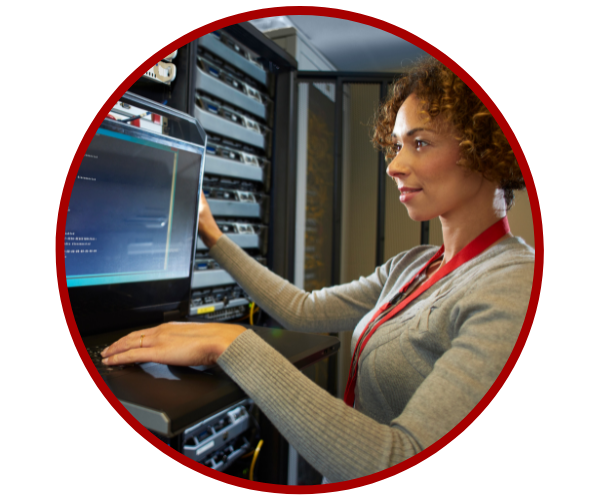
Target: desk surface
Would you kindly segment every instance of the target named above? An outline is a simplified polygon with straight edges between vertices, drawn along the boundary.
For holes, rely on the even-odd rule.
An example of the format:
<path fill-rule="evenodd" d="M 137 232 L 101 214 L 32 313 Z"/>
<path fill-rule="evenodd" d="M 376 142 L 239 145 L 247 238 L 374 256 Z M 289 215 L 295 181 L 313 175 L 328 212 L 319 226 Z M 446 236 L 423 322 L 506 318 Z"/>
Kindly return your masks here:
<path fill-rule="evenodd" d="M 191 367 L 183 367 L 160 365 L 151 362 L 127 367 L 122 370 L 104 375 L 104 379 L 110 389 L 133 416 L 148 429 L 168 437 L 172 437 L 223 408 L 239 402 L 248 396 L 218 367 L 202 370 Z M 335 337 L 294 332 L 284 330 L 252 326 L 254 331 L 298 368 L 302 369 L 337 352 L 339 348 L 339 340 Z M 122 336 L 123 331 L 85 338 L 86 345 L 113 341 Z"/>

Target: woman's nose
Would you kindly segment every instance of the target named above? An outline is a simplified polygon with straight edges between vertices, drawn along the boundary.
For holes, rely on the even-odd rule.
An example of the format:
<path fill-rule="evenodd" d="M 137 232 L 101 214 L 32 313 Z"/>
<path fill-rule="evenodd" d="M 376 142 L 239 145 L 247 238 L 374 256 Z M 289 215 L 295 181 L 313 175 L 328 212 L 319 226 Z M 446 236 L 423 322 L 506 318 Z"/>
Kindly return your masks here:
<path fill-rule="evenodd" d="M 393 159 L 389 164 L 387 168 L 387 174 L 391 177 L 405 176 L 408 172 L 408 166 L 407 166 L 401 150 Z"/>

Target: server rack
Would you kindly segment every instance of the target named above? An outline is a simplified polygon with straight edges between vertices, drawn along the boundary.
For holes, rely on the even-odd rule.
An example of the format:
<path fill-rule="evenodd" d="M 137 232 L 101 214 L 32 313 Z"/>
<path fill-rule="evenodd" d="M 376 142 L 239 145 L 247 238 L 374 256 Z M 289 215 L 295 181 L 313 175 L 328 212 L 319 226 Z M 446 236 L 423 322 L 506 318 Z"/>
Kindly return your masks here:
<path fill-rule="evenodd" d="M 220 228 L 235 242 L 263 264 L 267 264 L 267 251 L 270 199 L 269 195 L 273 128 L 273 76 L 260 62 L 258 56 L 226 32 L 217 31 L 198 39 L 194 114 L 208 133 L 208 140 L 203 189 L 212 213 Z M 223 320 L 240 318 L 249 313 L 250 298 L 210 256 L 202 241 L 198 239 L 195 271 L 192 280 L 192 298 L 189 315 L 202 315 L 209 320 Z"/>
<path fill-rule="evenodd" d="M 132 91 L 197 117 L 209 136 L 203 190 L 213 214 L 222 231 L 261 262 L 286 279 L 293 279 L 294 220 L 295 138 L 295 83 L 296 61 L 249 23 L 240 23 L 204 36 L 179 49 L 173 62 L 177 67 L 177 76 L 170 85 L 158 85 L 143 79 L 134 84 Z M 190 314 L 218 321 L 238 318 L 247 314 L 250 300 L 236 284 L 232 278 L 209 257 L 205 245 L 198 239 L 196 266 L 192 282 L 193 293 Z"/>
<path fill-rule="evenodd" d="M 240 23 L 204 36 L 180 48 L 175 56 L 157 66 L 132 86 L 130 91 L 195 116 L 208 134 L 208 141 L 203 190 L 215 219 L 223 232 L 255 258 L 285 279 L 293 281 L 296 159 L 296 61 L 249 23 Z M 239 319 L 248 315 L 251 300 L 227 273 L 210 257 L 204 244 L 198 238 L 189 314 L 197 319 L 220 321 Z M 265 441 L 261 454 L 262 460 L 271 466 L 257 468 L 257 480 L 277 484 L 287 484 L 287 444 L 266 418 L 259 414 L 261 434 Z M 223 471 L 222 453 L 204 458 L 202 439 L 195 435 L 187 439 L 181 438 L 170 443 L 187 456 L 200 457 L 208 465 Z M 170 81 L 162 81 L 155 75 L 169 69 Z M 232 458 L 240 455 L 235 446 L 227 451 Z M 247 442 L 242 434 L 235 439 L 244 446 Z M 266 326 L 275 326 L 270 318 L 266 318 Z"/>

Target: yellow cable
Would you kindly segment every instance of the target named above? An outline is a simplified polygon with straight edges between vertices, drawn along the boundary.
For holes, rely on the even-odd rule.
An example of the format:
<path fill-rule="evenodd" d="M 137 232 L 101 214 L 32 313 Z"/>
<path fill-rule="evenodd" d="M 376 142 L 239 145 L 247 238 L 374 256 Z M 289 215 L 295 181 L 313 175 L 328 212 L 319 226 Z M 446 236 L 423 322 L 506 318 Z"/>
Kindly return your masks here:
<path fill-rule="evenodd" d="M 253 318 L 255 303 L 253 302 L 249 304 L 250 306 L 250 325 L 253 325 Z"/>
<path fill-rule="evenodd" d="M 253 482 L 254 471 L 255 465 L 262 446 L 264 441 L 261 439 L 258 443 L 256 449 L 255 449 L 253 458 L 251 463 L 249 475 L 249 480 Z"/>

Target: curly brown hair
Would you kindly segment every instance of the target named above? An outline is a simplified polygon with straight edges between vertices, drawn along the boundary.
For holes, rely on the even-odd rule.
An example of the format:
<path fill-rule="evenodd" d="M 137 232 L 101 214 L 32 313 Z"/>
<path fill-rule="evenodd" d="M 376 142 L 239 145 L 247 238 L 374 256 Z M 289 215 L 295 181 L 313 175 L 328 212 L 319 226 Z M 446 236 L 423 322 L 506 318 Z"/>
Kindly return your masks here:
<path fill-rule="evenodd" d="M 423 102 L 423 110 L 430 119 L 450 124 L 459 135 L 461 159 L 458 163 L 469 169 L 480 173 L 487 179 L 498 184 L 504 191 L 507 208 L 511 207 L 514 201 L 514 190 L 525 188 L 524 180 L 516 158 L 508 141 L 500 127 L 487 108 L 470 88 L 448 68 L 434 58 L 427 58 L 391 85 L 387 100 L 381 104 L 376 117 L 372 141 L 377 148 L 384 151 L 389 161 L 394 157 L 392 134 L 398 110 L 407 98 L 414 93 Z"/>

